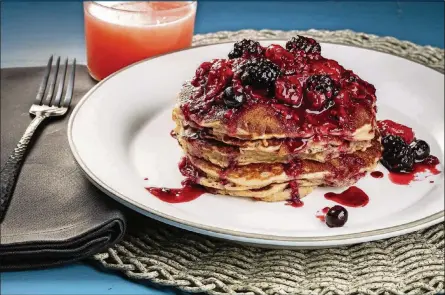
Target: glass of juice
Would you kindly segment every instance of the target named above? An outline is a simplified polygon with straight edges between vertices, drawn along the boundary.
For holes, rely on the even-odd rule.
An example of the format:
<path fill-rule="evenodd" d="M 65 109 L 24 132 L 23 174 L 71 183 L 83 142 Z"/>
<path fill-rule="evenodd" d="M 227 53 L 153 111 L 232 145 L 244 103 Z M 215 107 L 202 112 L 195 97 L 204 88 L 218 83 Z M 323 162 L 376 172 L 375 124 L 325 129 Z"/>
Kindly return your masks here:
<path fill-rule="evenodd" d="M 166 1 L 162 2 L 154 1 L 131 2 L 101 1 L 84 2 L 85 40 L 86 38 L 87 64 L 90 75 L 96 80 L 101 80 L 120 69 L 128 65 L 146 58 L 168 52 L 185 48 L 191 46 L 197 5 L 196 1 Z"/>

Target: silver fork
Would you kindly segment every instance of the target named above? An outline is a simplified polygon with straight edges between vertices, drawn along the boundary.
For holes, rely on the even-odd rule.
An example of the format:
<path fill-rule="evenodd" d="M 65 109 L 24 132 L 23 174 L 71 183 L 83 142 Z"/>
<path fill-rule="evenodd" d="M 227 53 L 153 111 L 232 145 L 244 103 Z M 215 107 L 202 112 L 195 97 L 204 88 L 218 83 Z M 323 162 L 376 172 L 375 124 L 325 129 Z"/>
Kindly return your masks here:
<path fill-rule="evenodd" d="M 60 57 L 57 58 L 54 70 L 55 71 L 50 82 L 48 82 L 52 67 L 53 60 L 53 56 L 51 56 L 46 67 L 43 79 L 38 90 L 37 95 L 29 111 L 33 115 L 35 116 L 14 150 L 1 170 L 1 184 L 0 207 L 0 224 L 5 216 L 11 200 L 17 181 L 26 153 L 28 146 L 34 133 L 42 122 L 49 117 L 62 116 L 66 114 L 70 105 L 72 98 L 74 86 L 76 59 L 73 60 L 72 67 L 68 81 L 63 102 L 62 95 L 65 82 L 66 74 L 68 70 L 68 58 L 65 59 L 64 65 L 61 71 L 56 95 L 54 97 L 54 92 L 59 72 L 60 61 Z M 46 97 L 44 97 L 47 86 L 48 89 Z"/>

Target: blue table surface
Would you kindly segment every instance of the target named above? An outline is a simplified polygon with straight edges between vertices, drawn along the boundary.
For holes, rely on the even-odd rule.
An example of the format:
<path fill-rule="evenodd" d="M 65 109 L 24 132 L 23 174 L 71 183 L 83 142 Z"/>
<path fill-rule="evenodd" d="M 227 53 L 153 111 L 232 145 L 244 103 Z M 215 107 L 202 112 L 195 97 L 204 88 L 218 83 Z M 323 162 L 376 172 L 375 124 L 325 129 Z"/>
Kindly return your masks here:
<path fill-rule="evenodd" d="M 420 44 L 444 48 L 444 2 L 428 3 L 410 2 L 292 2 L 199 2 L 195 33 L 204 33 L 225 30 L 254 29 L 278 29 L 283 30 L 316 28 L 332 30 L 345 29 L 381 35 L 393 36 L 400 39 L 407 40 Z M 84 62 L 83 18 L 82 4 L 78 2 L 53 2 L 49 3 L 27 2 L 1 2 L 1 67 L 43 65 L 51 53 L 66 55 L 73 54 Z M 43 270 L 22 271 L 1 273 L 1 294 L 181 294 L 174 289 L 159 287 L 145 283 L 136 283 L 125 279 L 117 274 L 99 270 L 86 263 L 75 264 Z"/>

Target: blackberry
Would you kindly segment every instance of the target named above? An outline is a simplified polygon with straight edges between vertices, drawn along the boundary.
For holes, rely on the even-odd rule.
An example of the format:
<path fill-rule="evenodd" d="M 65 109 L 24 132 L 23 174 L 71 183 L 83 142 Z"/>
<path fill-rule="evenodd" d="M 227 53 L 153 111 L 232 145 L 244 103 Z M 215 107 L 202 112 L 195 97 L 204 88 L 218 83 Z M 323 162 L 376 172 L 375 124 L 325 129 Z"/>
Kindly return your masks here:
<path fill-rule="evenodd" d="M 245 101 L 245 97 L 244 95 L 239 93 L 235 93 L 233 87 L 229 87 L 224 90 L 223 99 L 224 102 L 227 107 L 232 108 L 237 108 L 241 106 Z"/>
<path fill-rule="evenodd" d="M 410 148 L 406 148 L 402 149 L 402 151 L 397 154 L 392 156 L 393 157 L 383 157 L 381 161 L 382 164 L 390 171 L 407 173 L 413 171 L 414 161 L 414 154 Z"/>
<path fill-rule="evenodd" d="M 358 80 L 358 76 L 351 71 L 349 70 L 345 71 L 342 75 L 342 76 L 345 80 L 345 81 L 350 83 L 357 82 Z"/>
<path fill-rule="evenodd" d="M 305 96 L 308 104 L 314 109 L 318 110 L 324 108 L 328 108 L 333 105 L 332 101 L 339 91 L 334 82 L 328 75 L 314 75 L 309 77 L 305 85 Z"/>
<path fill-rule="evenodd" d="M 329 209 L 330 210 L 326 213 L 325 220 L 325 221 L 328 227 L 341 227 L 347 222 L 348 218 L 348 211 L 343 207 L 339 205 L 336 205 Z"/>
<path fill-rule="evenodd" d="M 299 35 L 296 36 L 298 37 L 292 37 L 292 39 L 286 43 L 286 49 L 292 52 L 301 50 L 307 53 L 321 53 L 321 47 L 319 43 L 315 40 L 311 38 L 306 37 Z"/>
<path fill-rule="evenodd" d="M 400 152 L 408 146 L 404 140 L 400 137 L 395 135 L 387 135 L 382 138 L 382 143 L 384 151 L 383 152 L 384 158 L 386 154 L 389 158 L 393 155 L 399 154 Z"/>
<path fill-rule="evenodd" d="M 430 154 L 430 148 L 428 144 L 425 141 L 421 140 L 416 140 L 410 145 L 414 153 L 416 162 L 417 161 L 422 161 L 427 158 Z"/>
<path fill-rule="evenodd" d="M 265 59 L 253 59 L 246 63 L 243 67 L 243 72 L 241 76 L 241 80 L 244 85 L 250 85 L 255 88 L 271 90 L 274 88 L 274 84 L 276 80 L 280 74 L 280 70 L 278 66 L 271 62 Z"/>
<path fill-rule="evenodd" d="M 415 161 L 415 154 L 413 150 L 401 137 L 392 135 L 387 135 L 382 140 L 383 150 L 383 154 L 381 162 L 389 171 L 398 172 L 412 172 Z"/>
<path fill-rule="evenodd" d="M 338 90 L 336 88 L 333 80 L 327 75 L 312 75 L 306 82 L 306 90 L 311 91 L 315 91 L 319 92 L 337 94 Z"/>
<path fill-rule="evenodd" d="M 260 44 L 261 43 L 252 40 L 246 39 L 242 39 L 244 40 L 235 43 L 234 46 L 233 50 L 228 54 L 229 59 L 231 59 L 238 58 L 243 56 L 244 52 L 246 52 L 251 55 L 260 55 L 263 53 L 263 49 Z"/>

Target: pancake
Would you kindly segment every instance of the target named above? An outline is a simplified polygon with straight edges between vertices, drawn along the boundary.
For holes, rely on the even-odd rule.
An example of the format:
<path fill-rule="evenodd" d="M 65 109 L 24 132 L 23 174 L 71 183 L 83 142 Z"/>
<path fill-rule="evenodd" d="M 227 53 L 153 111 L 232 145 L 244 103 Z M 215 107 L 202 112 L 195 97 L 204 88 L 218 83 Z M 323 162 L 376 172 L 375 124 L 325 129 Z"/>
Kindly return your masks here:
<path fill-rule="evenodd" d="M 171 115 L 176 126 L 172 133 L 185 153 L 185 157 L 180 164 L 180 172 L 193 182 L 201 185 L 211 192 L 225 195 L 245 197 L 266 201 L 296 200 L 308 194 L 317 186 L 350 186 L 373 169 L 380 158 L 382 149 L 376 123 L 376 90 L 373 85 L 363 80 L 351 70 L 347 70 L 336 61 L 323 57 L 318 42 L 301 37 L 288 42 L 285 49 L 278 45 L 263 47 L 257 42 L 246 40 L 237 43 L 227 59 L 215 59 L 204 62 L 197 68 L 193 78 L 185 82 L 177 98 L 177 103 Z M 313 49 L 309 52 L 306 43 Z"/>
<path fill-rule="evenodd" d="M 248 141 L 224 137 L 221 142 L 212 135 L 203 133 L 191 128 L 184 129 L 178 128 L 175 130 L 177 140 L 185 152 L 195 157 L 202 158 L 212 163 L 221 167 L 227 167 L 236 163 L 236 165 L 246 165 L 254 163 L 286 163 L 291 161 L 295 158 L 324 162 L 328 160 L 339 156 L 346 153 L 352 153 L 356 151 L 363 151 L 371 146 L 371 141 L 363 141 L 353 142 L 340 140 L 338 137 L 318 138 L 298 139 L 276 139 Z"/>
<path fill-rule="evenodd" d="M 288 183 L 281 184 L 273 184 L 268 186 L 264 188 L 253 190 L 240 190 L 234 191 L 230 190 L 222 189 L 207 188 L 208 191 L 215 194 L 225 195 L 250 198 L 257 200 L 269 202 L 274 202 L 290 200 L 292 197 L 292 191 L 289 187 Z M 298 195 L 300 199 L 306 196 L 313 191 L 313 187 L 298 187 Z"/>
<path fill-rule="evenodd" d="M 372 170 L 378 162 L 381 152 L 374 146 L 365 151 L 341 156 L 324 163 L 307 160 L 298 160 L 294 163 L 288 164 L 275 163 L 271 164 L 253 164 L 224 169 L 205 160 L 189 156 L 191 163 L 206 175 L 208 178 L 217 179 L 223 182 L 228 182 L 236 185 L 255 188 L 262 187 L 275 183 L 281 183 L 296 180 L 318 181 L 323 184 L 333 186 L 346 186 L 356 182 L 356 177 L 361 175 L 365 172 Z M 293 164 L 298 165 L 298 172 L 294 174 Z"/>
<path fill-rule="evenodd" d="M 349 110 L 353 115 L 349 115 L 348 123 L 343 126 L 334 125 L 328 122 L 322 126 L 314 126 L 307 122 L 305 125 L 296 124 L 292 120 L 288 120 L 281 116 L 276 110 L 265 104 L 253 104 L 245 108 L 236 110 L 232 116 L 228 121 L 225 117 L 227 109 L 222 106 L 218 105 L 214 107 L 214 113 L 206 115 L 204 114 L 202 119 L 196 119 L 197 116 L 189 115 L 187 119 L 184 114 L 182 108 L 189 103 L 187 99 L 188 91 L 183 90 L 190 86 L 185 85 L 179 96 L 179 101 L 173 112 L 173 120 L 180 121 L 180 125 L 193 127 L 197 129 L 210 129 L 214 135 L 221 137 L 226 135 L 236 138 L 246 140 L 252 140 L 278 138 L 307 138 L 315 135 L 326 136 L 338 136 L 345 140 L 354 141 L 361 141 L 370 140 L 375 136 L 376 122 L 376 118 L 374 110 L 375 105 L 365 105 L 357 103 Z M 283 105 L 279 107 L 292 111 L 291 107 Z M 322 116 L 318 119 L 316 115 L 312 115 L 317 120 L 323 121 Z M 304 117 L 304 113 L 298 116 Z"/>
<path fill-rule="evenodd" d="M 265 196 L 276 194 L 276 199 L 281 199 L 285 196 L 289 197 L 291 193 L 289 186 L 292 181 L 297 185 L 298 190 L 305 188 L 312 188 L 318 186 L 348 186 L 353 184 L 359 179 L 364 176 L 366 172 L 373 170 L 381 155 L 381 146 L 379 138 L 372 141 L 372 146 L 365 151 L 361 151 L 350 154 L 345 154 L 339 157 L 324 163 L 307 160 L 297 160 L 291 163 L 285 164 L 280 163 L 266 164 L 253 164 L 242 166 L 237 166 L 224 169 L 205 160 L 190 156 L 187 157 L 187 161 L 196 169 L 200 172 L 200 176 L 194 180 L 201 185 L 213 191 L 223 194 L 250 197 L 257 195 Z"/>

